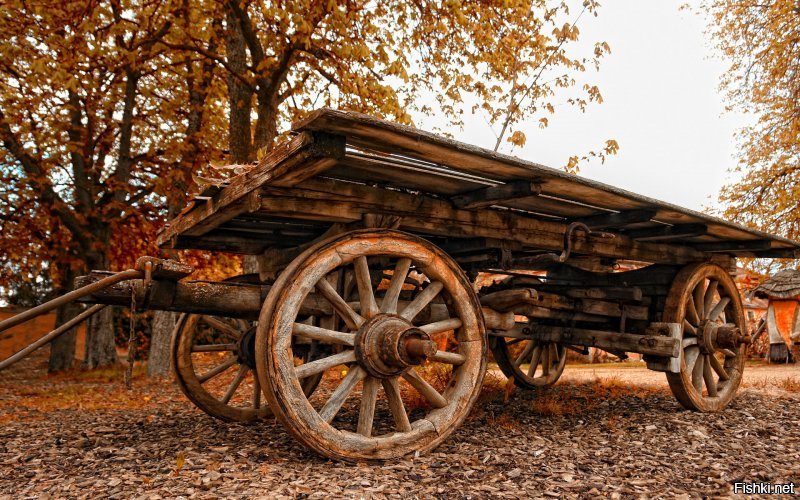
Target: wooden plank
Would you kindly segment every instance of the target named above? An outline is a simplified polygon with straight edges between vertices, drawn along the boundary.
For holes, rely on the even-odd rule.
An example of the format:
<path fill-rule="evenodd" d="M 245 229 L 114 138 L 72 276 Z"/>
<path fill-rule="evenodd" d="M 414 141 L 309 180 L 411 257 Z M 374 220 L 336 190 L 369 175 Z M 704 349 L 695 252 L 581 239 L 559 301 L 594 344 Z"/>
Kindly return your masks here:
<path fill-rule="evenodd" d="M 630 352 L 670 358 L 680 356 L 680 340 L 666 335 L 648 335 L 630 334 L 601 330 L 539 325 L 524 325 L 531 330 L 528 334 L 519 333 L 516 329 L 500 333 L 503 337 L 533 339 L 545 342 L 556 342 L 564 344 L 594 347 L 613 352 Z"/>
<path fill-rule="evenodd" d="M 646 208 L 658 209 L 656 219 L 670 224 L 703 223 L 708 225 L 710 234 L 729 239 L 745 239 L 750 235 L 782 242 L 791 247 L 798 248 L 800 244 L 787 239 L 740 226 L 705 214 L 653 199 L 611 186 L 513 157 L 459 142 L 427 132 L 389 122 L 365 115 L 322 108 L 310 114 L 303 120 L 293 125 L 294 130 L 318 130 L 346 135 L 350 144 L 418 158 L 448 166 L 461 171 L 505 182 L 512 180 L 527 180 L 541 182 L 542 193 L 580 202 L 590 201 L 597 206 L 618 211 Z"/>
<path fill-rule="evenodd" d="M 492 205 L 502 204 L 508 201 L 537 196 L 541 193 L 541 186 L 536 183 L 528 181 L 513 181 L 508 183 L 484 188 L 453 196 L 451 200 L 456 207 L 462 209 L 471 210 L 488 207 Z"/>
<path fill-rule="evenodd" d="M 574 219 L 575 222 L 580 222 L 585 224 L 592 229 L 605 229 L 625 227 L 630 224 L 650 221 L 656 214 L 656 210 L 652 209 L 639 209 L 635 210 L 629 210 L 613 213 L 601 214 Z"/>
<path fill-rule="evenodd" d="M 294 185 L 316 175 L 335 164 L 338 159 L 344 156 L 345 148 L 344 137 L 318 133 L 301 133 L 292 139 L 275 147 L 271 152 L 250 171 L 231 180 L 229 185 L 204 203 L 199 203 L 190 210 L 174 219 L 158 236 L 158 245 L 166 245 L 175 235 L 199 236 L 235 217 L 258 208 L 258 188 L 266 184 L 286 186 Z"/>
<path fill-rule="evenodd" d="M 708 233 L 708 228 L 706 224 L 700 224 L 694 223 L 692 224 L 686 224 L 666 225 L 659 227 L 645 228 L 626 231 L 625 234 L 631 238 L 640 241 L 660 241 L 701 236 Z"/>
<path fill-rule="evenodd" d="M 268 187 L 263 190 L 262 209 L 275 216 L 310 220 L 347 223 L 361 220 L 364 214 L 371 213 L 401 216 L 400 228 L 413 232 L 451 237 L 474 237 L 503 238 L 543 250 L 561 251 L 567 224 L 551 221 L 542 221 L 516 213 L 489 209 L 471 211 L 455 209 L 449 202 L 422 195 L 416 195 L 353 184 L 343 185 L 331 180 L 317 179 L 304 182 L 303 189 Z M 686 247 L 656 243 L 636 242 L 622 235 L 612 238 L 587 238 L 579 233 L 573 243 L 573 253 L 673 264 L 681 264 L 705 259 L 704 253 Z"/>
<path fill-rule="evenodd" d="M 752 251 L 771 250 L 771 240 L 761 239 L 762 240 L 755 239 L 753 240 L 725 241 L 709 243 L 703 243 L 692 245 L 695 248 L 701 251 L 708 252 L 731 252 Z"/>

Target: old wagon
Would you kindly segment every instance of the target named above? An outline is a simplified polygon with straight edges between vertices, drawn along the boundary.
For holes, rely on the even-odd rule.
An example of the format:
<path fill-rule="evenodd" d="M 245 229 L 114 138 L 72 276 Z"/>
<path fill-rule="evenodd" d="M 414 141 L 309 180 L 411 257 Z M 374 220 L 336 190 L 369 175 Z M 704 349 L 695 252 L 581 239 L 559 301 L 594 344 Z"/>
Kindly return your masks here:
<path fill-rule="evenodd" d="M 641 353 L 650 369 L 664 372 L 674 395 L 683 407 L 700 411 L 719 411 L 732 400 L 741 381 L 748 339 L 741 299 L 731 276 L 738 257 L 797 258 L 798 243 L 555 170 L 364 115 L 323 108 L 294 126 L 291 139 L 275 148 L 251 170 L 203 193 L 158 235 L 162 248 L 234 252 L 256 256 L 259 273 L 219 283 L 184 281 L 192 269 L 172 261 L 144 257 L 133 270 L 115 274 L 98 271 L 80 279 L 81 288 L 62 299 L 96 303 L 79 320 L 107 304 L 184 312 L 174 333 L 172 355 L 178 383 L 191 401 L 208 413 L 224 420 L 245 421 L 273 414 L 303 444 L 330 458 L 350 460 L 389 459 L 434 448 L 463 421 L 479 394 L 490 348 L 499 369 L 523 388 L 554 384 L 564 369 L 568 349 L 600 348 L 619 355 Z M 225 372 L 232 377 L 216 395 L 210 387 Z M 47 309 L 51 304 L 0 325 L 0 330 Z"/>

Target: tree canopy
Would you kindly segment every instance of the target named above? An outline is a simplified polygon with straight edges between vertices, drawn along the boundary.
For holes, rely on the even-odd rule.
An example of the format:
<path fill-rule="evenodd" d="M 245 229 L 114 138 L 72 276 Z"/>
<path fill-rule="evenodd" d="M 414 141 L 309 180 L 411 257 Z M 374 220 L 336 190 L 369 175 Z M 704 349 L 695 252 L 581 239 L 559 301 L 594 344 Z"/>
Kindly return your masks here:
<path fill-rule="evenodd" d="M 740 144 L 739 163 L 735 171 L 739 179 L 724 188 L 721 195 L 725 216 L 750 226 L 796 239 L 800 238 L 800 6 L 795 0 L 751 1 L 716 0 L 705 6 L 711 17 L 710 32 L 719 50 L 732 62 L 721 83 L 731 108 L 746 112 L 753 116 L 754 123 L 740 131 L 738 139 Z"/>
<path fill-rule="evenodd" d="M 500 131 L 497 143 L 524 144 L 525 122 L 546 126 L 560 99 L 581 108 L 603 99 L 596 85 L 576 86 L 575 74 L 597 66 L 610 48 L 600 41 L 585 55 L 578 50 L 579 18 L 597 14 L 598 2 L 538 0 L 456 1 L 399 0 L 358 2 L 350 0 L 253 1 L 249 0 L 69 0 L 55 4 L 45 0 L 7 0 L 0 14 L 0 219 L 4 236 L 0 242 L 0 288 L 48 270 L 57 286 L 67 287 L 73 275 L 95 268 L 127 267 L 137 255 L 154 252 L 154 231 L 181 208 L 194 180 L 208 173 L 210 164 L 251 162 L 272 145 L 285 125 L 316 107 L 327 106 L 369 113 L 408 124 L 427 115 L 446 118 L 454 127 L 480 115 Z M 614 151 L 617 145 L 609 143 L 598 155 Z"/>

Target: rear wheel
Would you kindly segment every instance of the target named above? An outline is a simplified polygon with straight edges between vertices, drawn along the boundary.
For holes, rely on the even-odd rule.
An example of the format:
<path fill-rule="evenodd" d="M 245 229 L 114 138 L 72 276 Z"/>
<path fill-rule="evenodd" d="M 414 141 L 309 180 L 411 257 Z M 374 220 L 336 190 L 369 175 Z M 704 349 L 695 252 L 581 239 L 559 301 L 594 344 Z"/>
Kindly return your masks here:
<path fill-rule="evenodd" d="M 513 378 L 516 385 L 526 389 L 552 385 L 557 382 L 564 370 L 566 362 L 566 347 L 560 344 L 535 340 L 526 340 L 504 337 L 500 334 L 492 339 L 491 346 L 495 361 L 506 377 Z"/>
<path fill-rule="evenodd" d="M 178 385 L 189 400 L 206 413 L 221 420 L 235 422 L 247 422 L 257 420 L 272 415 L 267 403 L 263 398 L 260 383 L 255 373 L 256 367 L 254 353 L 256 323 L 247 320 L 205 315 L 183 314 L 177 323 L 172 347 L 173 363 Z M 316 355 L 317 343 L 307 342 L 294 348 L 298 356 L 297 363 L 301 364 Z M 305 381 L 303 390 L 311 394 L 321 378 L 313 377 Z"/>

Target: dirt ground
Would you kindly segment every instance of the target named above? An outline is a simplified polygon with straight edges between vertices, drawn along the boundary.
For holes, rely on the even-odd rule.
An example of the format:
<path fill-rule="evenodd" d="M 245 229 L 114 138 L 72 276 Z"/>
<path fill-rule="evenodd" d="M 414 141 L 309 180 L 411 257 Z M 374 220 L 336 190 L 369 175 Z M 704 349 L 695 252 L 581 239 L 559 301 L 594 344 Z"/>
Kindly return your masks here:
<path fill-rule="evenodd" d="M 132 392 L 125 391 L 119 370 L 46 376 L 41 356 L 0 375 L 0 498 L 27 498 L 102 497 L 106 498 L 375 497 L 623 497 L 730 496 L 735 481 L 800 482 L 800 368 L 796 366 L 748 366 L 744 388 L 729 408 L 717 414 L 700 414 L 682 410 L 669 393 L 662 374 L 653 373 L 632 363 L 568 367 L 564 377 L 555 387 L 535 392 L 516 391 L 506 403 L 502 381 L 492 371 L 484 396 L 465 424 L 432 453 L 391 463 L 347 465 L 326 460 L 302 448 L 273 420 L 251 425 L 228 424 L 214 420 L 192 407 L 169 381 L 155 385 L 138 375 Z"/>

